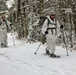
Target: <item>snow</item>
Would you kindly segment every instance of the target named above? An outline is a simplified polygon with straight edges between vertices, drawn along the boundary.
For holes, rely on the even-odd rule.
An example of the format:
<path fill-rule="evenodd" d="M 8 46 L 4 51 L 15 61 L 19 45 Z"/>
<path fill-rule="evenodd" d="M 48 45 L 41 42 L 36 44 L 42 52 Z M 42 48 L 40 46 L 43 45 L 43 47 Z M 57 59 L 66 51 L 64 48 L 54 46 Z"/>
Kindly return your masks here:
<path fill-rule="evenodd" d="M 41 42 L 31 43 L 33 44 L 26 43 L 26 39 L 25 41 L 24 39 L 19 41 L 20 40 L 16 40 L 9 32 L 8 34 L 8 46 L 10 47 L 6 48 L 0 48 L 0 75 L 76 75 L 76 51 L 71 52 L 70 50 L 69 52 L 69 56 L 66 56 L 66 49 L 61 48 L 63 47 L 57 46 L 56 47 L 56 54 L 58 54 L 62 57 L 58 58 L 51 58 L 47 55 L 44 55 L 45 51 L 45 49 L 46 45 L 41 45 L 36 55 L 34 53 L 38 47 L 40 43 Z M 13 38 L 14 38 L 15 43 L 15 47 L 13 43 Z"/>
<path fill-rule="evenodd" d="M 8 8 L 12 7 L 12 5 L 14 2 L 14 0 L 7 0 L 6 4 Z"/>

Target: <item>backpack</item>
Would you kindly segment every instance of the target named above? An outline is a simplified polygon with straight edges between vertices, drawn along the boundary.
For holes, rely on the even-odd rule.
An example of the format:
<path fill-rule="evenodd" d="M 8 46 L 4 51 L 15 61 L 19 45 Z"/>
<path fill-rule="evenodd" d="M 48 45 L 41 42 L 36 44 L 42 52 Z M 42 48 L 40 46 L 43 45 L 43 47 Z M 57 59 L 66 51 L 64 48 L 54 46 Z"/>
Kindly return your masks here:
<path fill-rule="evenodd" d="M 6 29 L 8 32 L 8 27 L 7 22 L 5 19 L 4 21 L 6 24 Z M 2 25 L 2 21 L 0 21 L 0 27 Z"/>
<path fill-rule="evenodd" d="M 52 23 L 51 23 L 49 19 L 47 17 L 43 16 L 41 16 L 38 24 L 39 24 L 39 25 L 41 28 L 43 24 L 46 19 L 48 19 L 48 23 L 47 26 L 50 24 L 54 24 Z"/>
<path fill-rule="evenodd" d="M 44 22 L 47 18 L 48 17 L 42 16 L 41 16 L 38 24 L 39 24 L 39 25 L 41 28 Z"/>
<path fill-rule="evenodd" d="M 44 22 L 47 18 L 48 17 L 42 16 L 41 15 L 38 25 L 39 23 L 40 28 L 41 28 Z M 40 40 L 41 43 L 44 44 L 45 44 L 46 40 L 46 38 L 45 34 L 43 34 L 41 33 Z M 41 32 L 41 29 L 40 31 Z"/>
<path fill-rule="evenodd" d="M 52 24 L 48 18 L 44 16 L 41 16 L 38 24 L 39 24 L 40 28 L 41 28 L 45 20 L 48 19 L 48 24 L 46 25 Z M 41 33 L 40 40 L 42 43 L 43 44 L 45 44 L 46 40 L 46 35 Z M 53 29 L 57 30 L 55 29 L 57 28 L 52 28 L 51 30 L 53 35 Z M 56 34 L 56 31 L 55 32 Z"/>

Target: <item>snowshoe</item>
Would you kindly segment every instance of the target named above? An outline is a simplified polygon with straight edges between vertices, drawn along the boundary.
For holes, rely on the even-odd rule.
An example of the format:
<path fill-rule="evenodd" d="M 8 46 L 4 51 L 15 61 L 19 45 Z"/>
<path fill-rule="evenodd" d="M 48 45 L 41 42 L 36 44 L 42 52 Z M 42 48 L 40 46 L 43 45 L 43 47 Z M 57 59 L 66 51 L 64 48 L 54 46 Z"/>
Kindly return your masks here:
<path fill-rule="evenodd" d="M 1 47 L 4 48 L 5 48 L 9 46 L 2 44 L 4 43 L 1 43 Z"/>
<path fill-rule="evenodd" d="M 50 57 L 55 58 L 60 58 L 60 55 L 50 54 Z"/>
<path fill-rule="evenodd" d="M 4 45 L 4 47 L 9 47 L 6 45 Z"/>

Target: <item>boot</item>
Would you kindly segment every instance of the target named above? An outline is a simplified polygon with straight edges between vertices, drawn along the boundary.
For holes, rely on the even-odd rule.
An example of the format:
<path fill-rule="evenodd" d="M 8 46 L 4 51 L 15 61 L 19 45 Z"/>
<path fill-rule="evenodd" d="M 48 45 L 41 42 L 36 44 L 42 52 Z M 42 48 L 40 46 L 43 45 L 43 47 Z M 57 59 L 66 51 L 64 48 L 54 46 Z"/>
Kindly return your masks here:
<path fill-rule="evenodd" d="M 50 55 L 50 53 L 46 48 L 46 54 L 49 55 Z"/>
<path fill-rule="evenodd" d="M 1 47 L 4 47 L 4 45 L 5 44 L 1 43 Z"/>
<path fill-rule="evenodd" d="M 60 56 L 61 55 L 50 54 L 50 57 L 55 58 L 59 58 Z"/>

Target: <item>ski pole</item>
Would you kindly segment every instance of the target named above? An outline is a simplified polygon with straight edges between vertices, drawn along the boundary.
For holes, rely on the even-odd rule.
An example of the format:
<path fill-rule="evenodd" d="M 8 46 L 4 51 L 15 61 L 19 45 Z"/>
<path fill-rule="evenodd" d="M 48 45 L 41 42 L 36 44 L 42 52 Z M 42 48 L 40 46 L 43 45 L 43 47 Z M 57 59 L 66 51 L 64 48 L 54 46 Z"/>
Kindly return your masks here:
<path fill-rule="evenodd" d="M 64 42 L 66 47 L 66 51 L 68 57 L 69 56 L 67 47 L 66 42 Z M 65 32 L 66 36 L 67 38 L 67 34 Z M 64 38 L 65 38 L 65 37 L 64 36 Z M 68 41 L 68 38 L 67 39 Z"/>
<path fill-rule="evenodd" d="M 15 46 L 15 42 L 13 34 L 14 32 L 13 27 L 12 29 L 12 37 L 14 46 Z"/>
<path fill-rule="evenodd" d="M 15 45 L 14 36 L 12 34 L 13 41 L 14 47 Z"/>
<path fill-rule="evenodd" d="M 69 56 L 67 48 L 67 47 L 66 45 L 66 50 L 67 56 Z"/>
<path fill-rule="evenodd" d="M 41 45 L 41 43 L 40 43 L 37 49 L 34 54 L 37 54 L 37 52 L 39 48 Z"/>
<path fill-rule="evenodd" d="M 62 29 L 63 41 L 65 45 L 66 49 L 67 56 L 69 56 L 66 44 L 64 34 L 63 29 Z"/>

